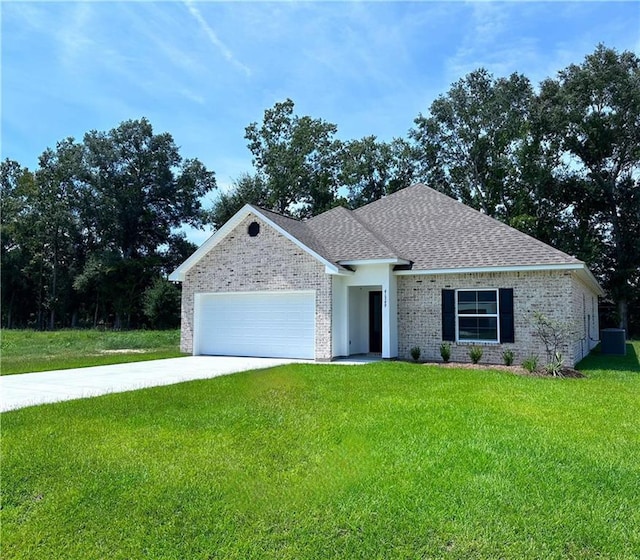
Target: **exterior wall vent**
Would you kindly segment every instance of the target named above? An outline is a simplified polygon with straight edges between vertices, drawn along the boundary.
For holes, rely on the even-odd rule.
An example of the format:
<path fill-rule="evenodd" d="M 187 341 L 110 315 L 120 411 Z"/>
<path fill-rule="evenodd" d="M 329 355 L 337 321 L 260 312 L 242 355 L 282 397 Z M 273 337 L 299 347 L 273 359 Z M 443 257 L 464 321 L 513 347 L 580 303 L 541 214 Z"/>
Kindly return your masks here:
<path fill-rule="evenodd" d="M 248 233 L 250 237 L 255 237 L 259 234 L 260 230 L 260 224 L 254 221 L 248 226 Z"/>

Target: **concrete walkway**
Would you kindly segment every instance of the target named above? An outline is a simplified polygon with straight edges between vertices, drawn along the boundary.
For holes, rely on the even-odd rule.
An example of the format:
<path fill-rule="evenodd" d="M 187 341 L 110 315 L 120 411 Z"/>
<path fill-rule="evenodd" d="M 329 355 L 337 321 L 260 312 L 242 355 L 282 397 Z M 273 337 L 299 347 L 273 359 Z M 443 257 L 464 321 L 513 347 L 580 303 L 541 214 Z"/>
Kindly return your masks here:
<path fill-rule="evenodd" d="M 0 412 L 17 409 L 33 405 L 83 398 L 156 386 L 167 385 L 197 379 L 204 379 L 254 369 L 261 369 L 289 363 L 315 363 L 307 360 L 229 357 L 194 356 L 159 360 L 22 374 L 0 376 Z"/>

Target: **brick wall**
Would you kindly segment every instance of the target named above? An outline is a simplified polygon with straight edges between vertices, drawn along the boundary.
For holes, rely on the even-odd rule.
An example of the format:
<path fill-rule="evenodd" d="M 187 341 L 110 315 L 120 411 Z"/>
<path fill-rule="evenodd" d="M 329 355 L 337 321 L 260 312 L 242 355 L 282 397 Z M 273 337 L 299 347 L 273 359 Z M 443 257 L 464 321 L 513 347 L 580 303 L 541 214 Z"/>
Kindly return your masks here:
<path fill-rule="evenodd" d="M 439 348 L 442 341 L 441 304 L 441 290 L 449 289 L 514 288 L 514 306 L 515 342 L 506 344 L 482 343 L 484 353 L 480 363 L 502 363 L 502 352 L 509 347 L 515 354 L 515 364 L 520 364 L 527 356 L 534 354 L 538 356 L 541 364 L 546 361 L 544 346 L 534 337 L 533 314 L 537 310 L 549 317 L 562 321 L 576 321 L 578 312 L 582 326 L 581 310 L 574 309 L 578 298 L 581 302 L 582 295 L 576 296 L 575 284 L 570 271 L 542 271 L 536 272 L 408 276 L 398 276 L 398 317 L 399 357 L 410 359 L 410 348 L 418 345 L 422 351 L 422 358 L 430 360 L 441 360 Z M 469 362 L 468 350 L 472 343 L 451 343 L 453 361 Z M 576 355 L 575 347 L 582 335 L 577 333 L 571 342 L 561 349 L 567 365 L 573 365 Z"/>
<path fill-rule="evenodd" d="M 573 277 L 572 282 L 573 305 L 572 307 L 572 320 L 575 327 L 575 336 L 572 350 L 574 361 L 578 363 L 596 345 L 599 337 L 598 303 L 596 295 L 579 280 Z"/>
<path fill-rule="evenodd" d="M 312 289 L 316 291 L 316 329 L 315 356 L 317 360 L 329 360 L 331 356 L 331 277 L 325 273 L 325 266 L 256 216 L 248 215 L 227 237 L 214 247 L 195 265 L 186 273 L 182 289 L 181 334 L 181 350 L 190 353 L 193 349 L 193 313 L 194 293 L 290 290 L 307 290 Z M 254 221 L 260 223 L 260 234 L 251 238 L 247 233 L 248 225 Z"/>

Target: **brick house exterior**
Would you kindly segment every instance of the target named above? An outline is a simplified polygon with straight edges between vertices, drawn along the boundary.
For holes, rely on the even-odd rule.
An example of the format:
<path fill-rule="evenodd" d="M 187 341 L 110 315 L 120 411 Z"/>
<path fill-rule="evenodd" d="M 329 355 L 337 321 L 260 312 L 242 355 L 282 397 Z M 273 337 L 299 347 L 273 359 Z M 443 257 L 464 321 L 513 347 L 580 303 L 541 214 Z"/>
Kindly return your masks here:
<path fill-rule="evenodd" d="M 534 355 L 544 358 L 545 350 L 541 341 L 534 336 L 533 314 L 537 311 L 554 320 L 576 324 L 574 340 L 560 349 L 567 362 L 576 363 L 593 348 L 599 333 L 597 319 L 597 296 L 581 283 L 573 278 L 571 271 L 531 271 L 510 273 L 481 273 L 423 276 L 401 276 L 398 282 L 398 302 L 399 356 L 409 359 L 411 347 L 420 346 L 424 358 L 432 360 L 440 360 L 441 326 L 441 290 L 455 288 L 467 289 L 492 287 L 513 289 L 514 317 L 514 343 L 479 343 L 483 348 L 483 362 L 502 364 L 502 351 L 512 349 L 517 364 L 529 356 Z M 470 343 L 452 341 L 451 346 L 451 360 L 460 362 L 469 361 L 468 352 Z M 589 318 L 589 333 L 583 319 L 586 314 Z M 587 307 L 585 312 L 582 307 L 583 296 Z"/>
<path fill-rule="evenodd" d="M 250 214 L 219 244 L 214 247 L 188 271 L 183 282 L 181 320 L 181 350 L 190 354 L 193 350 L 194 297 L 195 293 L 294 290 L 313 289 L 316 294 L 316 306 L 315 327 L 317 332 L 315 357 L 319 360 L 329 360 L 331 356 L 331 277 L 325 273 L 324 268 L 319 262 L 276 231 L 269 227 L 254 214 Z M 243 235 L 249 224 L 255 221 L 261 224 L 263 234 L 254 238 Z"/>
<path fill-rule="evenodd" d="M 324 361 L 347 355 L 374 353 L 384 358 L 409 358 L 412 346 L 419 346 L 425 359 L 440 360 L 439 348 L 444 339 L 450 341 L 453 361 L 468 361 L 468 347 L 474 343 L 483 346 L 483 363 L 501 363 L 504 349 L 512 349 L 517 363 L 532 354 L 544 359 L 544 348 L 534 335 L 533 318 L 535 311 L 572 325 L 572 338 L 561 351 L 567 364 L 573 365 L 595 346 L 598 336 L 597 298 L 603 293 L 584 263 L 422 185 L 415 185 L 352 212 L 340 207 L 302 222 L 247 204 L 169 277 L 183 283 L 181 349 L 190 353 L 299 356 Z"/>

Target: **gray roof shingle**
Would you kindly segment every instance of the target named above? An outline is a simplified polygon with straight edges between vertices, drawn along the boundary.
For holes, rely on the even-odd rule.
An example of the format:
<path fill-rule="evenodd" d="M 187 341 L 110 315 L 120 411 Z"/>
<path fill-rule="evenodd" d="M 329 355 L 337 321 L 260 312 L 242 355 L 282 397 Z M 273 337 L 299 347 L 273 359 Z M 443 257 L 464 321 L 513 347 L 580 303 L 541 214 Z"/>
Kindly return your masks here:
<path fill-rule="evenodd" d="M 396 247 L 414 261 L 414 268 L 423 270 L 436 269 L 502 266 L 565 264 L 577 264 L 581 261 L 503 223 L 498 221 L 422 184 L 416 184 L 358 209 L 353 212 L 365 223 L 375 225 L 377 233 Z"/>
<path fill-rule="evenodd" d="M 471 208 L 422 184 L 416 184 L 353 211 L 338 207 L 305 221 L 299 221 L 262 209 L 260 211 L 301 242 L 330 262 L 372 259 L 386 259 L 397 258 L 413 261 L 413 270 L 430 270 L 487 267 L 533 265 L 581 264 L 579 260 Z"/>
<path fill-rule="evenodd" d="M 338 207 L 308 220 L 305 225 L 311 230 L 317 238 L 321 239 L 324 246 L 333 261 L 348 261 L 353 260 L 397 258 L 399 252 L 390 246 L 369 227 L 360 221 L 353 212 L 343 207 Z"/>

